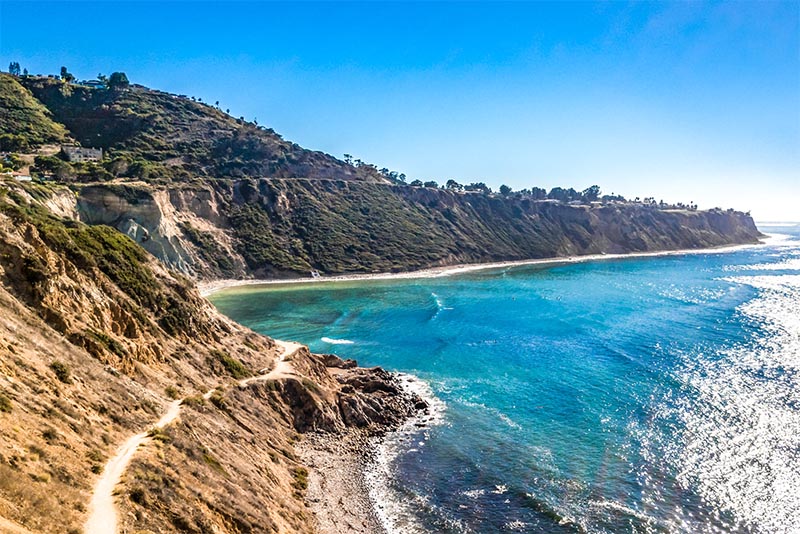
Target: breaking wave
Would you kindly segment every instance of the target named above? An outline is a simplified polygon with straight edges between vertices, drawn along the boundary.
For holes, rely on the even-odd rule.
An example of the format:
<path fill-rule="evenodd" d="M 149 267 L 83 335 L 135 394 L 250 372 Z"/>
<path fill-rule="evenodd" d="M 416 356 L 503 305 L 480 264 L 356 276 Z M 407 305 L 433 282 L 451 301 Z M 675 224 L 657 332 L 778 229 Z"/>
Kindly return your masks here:
<path fill-rule="evenodd" d="M 337 339 L 326 337 L 322 337 L 321 340 L 323 342 L 336 345 L 349 345 L 354 344 L 354 341 L 353 341 L 346 339 Z"/>

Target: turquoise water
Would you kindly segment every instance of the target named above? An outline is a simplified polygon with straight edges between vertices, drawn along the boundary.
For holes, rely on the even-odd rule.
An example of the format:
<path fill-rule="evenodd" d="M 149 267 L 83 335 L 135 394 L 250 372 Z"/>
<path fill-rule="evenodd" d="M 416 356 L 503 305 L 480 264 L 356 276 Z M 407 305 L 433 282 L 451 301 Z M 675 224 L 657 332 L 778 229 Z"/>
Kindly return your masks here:
<path fill-rule="evenodd" d="M 370 474 L 373 501 L 390 532 L 798 532 L 800 528 L 800 362 L 800 227 L 766 229 L 788 235 L 772 244 L 730 252 L 602 261 L 546 267 L 520 267 L 426 279 L 241 288 L 216 294 L 211 298 L 222 312 L 259 332 L 308 344 L 315 352 L 333 352 L 367 366 L 377 365 L 419 376 L 444 405 L 442 416 L 424 428 L 410 428 L 385 441 Z"/>

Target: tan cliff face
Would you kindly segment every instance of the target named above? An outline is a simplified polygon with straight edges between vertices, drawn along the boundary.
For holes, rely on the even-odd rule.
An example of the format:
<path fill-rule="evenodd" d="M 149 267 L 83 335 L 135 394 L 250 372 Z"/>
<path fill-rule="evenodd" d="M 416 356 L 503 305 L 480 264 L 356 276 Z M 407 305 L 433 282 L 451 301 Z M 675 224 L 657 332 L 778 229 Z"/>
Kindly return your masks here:
<path fill-rule="evenodd" d="M 671 210 L 632 204 L 570 205 L 412 187 L 319 180 L 293 180 L 265 179 L 165 188 L 144 184 L 86 186 L 80 189 L 76 206 L 81 219 L 88 224 L 108 224 L 127 234 L 171 268 L 197 279 L 304 276 L 312 269 L 328 274 L 409 270 L 460 263 L 518 260 L 572 255 L 690 249 L 756 242 L 760 235 L 749 216 L 740 212 Z"/>
<path fill-rule="evenodd" d="M 242 276 L 246 275 L 246 268 L 242 259 L 238 257 L 226 229 L 227 223 L 220 213 L 214 192 L 206 189 L 173 190 L 155 189 L 143 183 L 138 186 L 125 186 L 123 192 L 133 192 L 127 196 L 118 189 L 99 186 L 89 186 L 81 189 L 75 208 L 81 220 L 91 225 L 102 224 L 111 226 L 126 234 L 161 261 L 169 268 L 197 279 Z M 230 268 L 223 273 L 215 262 L 208 259 L 209 251 L 203 248 L 203 244 L 191 241 L 194 235 L 208 236 L 220 255 L 230 259 Z"/>
<path fill-rule="evenodd" d="M 314 522 L 304 503 L 305 470 L 292 448 L 301 433 L 316 430 L 336 432 L 348 427 L 361 427 L 373 432 L 383 431 L 413 412 L 418 400 L 401 396 L 391 376 L 379 370 L 351 369 L 335 357 L 313 355 L 303 348 L 292 354 L 290 372 L 270 375 L 279 353 L 275 343 L 220 316 L 183 276 L 168 271 L 125 236 L 105 226 L 92 227 L 54 214 L 35 191 L 15 185 L 0 185 L 0 525 L 35 533 L 82 532 L 95 486 L 118 447 L 133 435 L 150 430 L 174 399 L 183 399 L 177 420 L 153 433 L 150 442 L 138 449 L 116 488 L 115 503 L 121 532 L 314 532 Z M 366 386 L 374 381 L 386 384 L 379 392 Z"/>

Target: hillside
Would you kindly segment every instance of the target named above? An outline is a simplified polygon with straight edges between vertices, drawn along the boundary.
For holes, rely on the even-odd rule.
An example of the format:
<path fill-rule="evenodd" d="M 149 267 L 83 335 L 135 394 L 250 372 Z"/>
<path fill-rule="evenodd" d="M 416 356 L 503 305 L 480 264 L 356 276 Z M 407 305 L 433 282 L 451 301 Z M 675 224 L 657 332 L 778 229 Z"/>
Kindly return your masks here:
<path fill-rule="evenodd" d="M 577 254 L 634 252 L 705 247 L 757 241 L 759 234 L 748 215 L 735 212 L 668 211 L 649 205 L 616 202 L 603 205 L 576 205 L 536 200 L 519 194 L 507 197 L 390 183 L 369 165 L 357 167 L 286 141 L 273 131 L 231 117 L 219 109 L 187 98 L 135 86 L 120 90 L 95 89 L 48 78 L 24 78 L 13 94 L 25 92 L 25 101 L 40 102 L 81 144 L 104 148 L 107 156 L 102 166 L 87 164 L 76 166 L 78 202 L 73 212 L 88 224 L 108 224 L 132 236 L 165 264 L 194 278 L 297 276 L 313 269 L 326 273 L 401 271 L 456 263 L 527 259 Z M 114 183 L 96 183 L 100 176 Z"/>
<path fill-rule="evenodd" d="M 311 268 L 327 274 L 402 271 L 444 265 L 603 253 L 619 253 L 700 248 L 756 241 L 760 235 L 749 216 L 738 212 L 661 210 L 638 205 L 578 206 L 433 189 L 340 181 L 263 179 L 257 180 L 212 181 L 205 185 L 160 187 L 144 184 L 84 186 L 80 189 L 76 215 L 90 224 L 109 224 L 133 237 L 172 268 L 198 279 L 255 277 L 260 278 L 306 275 Z"/>
<path fill-rule="evenodd" d="M 340 434 L 353 428 L 379 434 L 425 406 L 419 399 L 402 394 L 395 378 L 383 371 L 354 368 L 331 355 L 315 355 L 296 347 L 287 358 L 286 345 L 256 334 L 224 318 L 195 291 L 196 279 L 303 277 L 313 268 L 326 274 L 400 271 L 459 263 L 589 254 L 683 249 L 756 242 L 760 235 L 748 214 L 727 210 L 665 209 L 656 205 L 613 201 L 568 203 L 521 194 L 503 195 L 400 184 L 369 165 L 353 165 L 283 140 L 276 132 L 233 118 L 213 106 L 135 85 L 119 89 L 97 89 L 41 77 L 19 78 L 0 75 L 1 130 L 43 179 L 28 183 L 0 179 L 0 530 L 42 533 L 78 533 L 94 513 L 102 487 L 123 532 L 313 532 L 316 526 L 305 501 L 306 472 L 293 447 L 303 433 L 316 430 Z M 102 162 L 73 163 L 37 157 L 42 144 L 65 141 L 105 149 Z M 117 466 L 118 448 L 138 436 L 143 441 L 119 479 L 97 484 Z M 177 416 L 160 428 L 153 427 L 165 413 Z"/>
<path fill-rule="evenodd" d="M 749 216 L 740 212 L 666 209 L 656 204 L 610 200 L 602 202 L 561 202 L 524 192 L 504 195 L 405 185 L 365 164 L 356 166 L 286 141 L 273 131 L 229 116 L 215 106 L 134 85 L 120 89 L 97 89 L 41 77 L 15 78 L 4 76 L 14 89 L 5 98 L 24 93 L 24 101 L 39 102 L 81 144 L 105 149 L 102 163 L 57 164 L 59 180 L 70 182 L 78 198 L 61 197 L 60 208 L 89 224 L 108 224 L 127 234 L 170 267 L 195 279 L 295 277 L 316 269 L 325 274 L 401 271 L 451 264 L 540 258 L 569 255 L 687 249 L 756 242 L 760 235 Z"/>
<path fill-rule="evenodd" d="M 323 153 L 304 149 L 298 145 L 284 140 L 276 132 L 233 117 L 218 108 L 188 98 L 133 85 L 123 90 L 106 90 L 64 83 L 57 79 L 29 77 L 18 80 L 32 95 L 44 104 L 58 122 L 64 125 L 83 146 L 100 147 L 122 162 L 146 162 L 147 176 L 140 170 L 137 177 L 159 178 L 164 181 L 179 180 L 185 181 L 195 177 L 233 178 L 245 176 L 308 177 L 350 180 L 378 180 L 377 174 L 365 167 L 357 168 Z"/>
<path fill-rule="evenodd" d="M 136 433 L 149 431 L 171 403 L 180 410 L 176 420 L 163 428 L 150 430 L 150 441 L 136 453 L 114 491 L 121 532 L 313 532 L 314 522 L 304 503 L 305 471 L 292 449 L 300 433 L 315 429 L 338 433 L 349 426 L 379 433 L 413 412 L 416 399 L 383 393 L 395 390 L 391 378 L 376 370 L 338 369 L 335 380 L 325 366 L 343 364 L 334 357 L 312 355 L 304 348 L 293 351 L 291 366 L 272 374 L 279 352 L 274 340 L 255 334 L 219 315 L 185 278 L 166 270 L 131 239 L 104 225 L 90 226 L 58 215 L 47 207 L 59 204 L 54 198 L 70 192 L 60 187 L 3 183 L 0 190 L 0 528 L 39 533 L 79 533 L 88 516 L 95 486 L 118 447 Z M 385 384 L 376 392 L 374 383 Z"/>
<path fill-rule="evenodd" d="M 0 73 L 0 150 L 18 151 L 46 143 L 56 143 L 64 141 L 67 137 L 66 130 L 63 125 L 54 121 L 51 112 L 28 91 L 23 87 L 15 77 L 4 73 Z"/>

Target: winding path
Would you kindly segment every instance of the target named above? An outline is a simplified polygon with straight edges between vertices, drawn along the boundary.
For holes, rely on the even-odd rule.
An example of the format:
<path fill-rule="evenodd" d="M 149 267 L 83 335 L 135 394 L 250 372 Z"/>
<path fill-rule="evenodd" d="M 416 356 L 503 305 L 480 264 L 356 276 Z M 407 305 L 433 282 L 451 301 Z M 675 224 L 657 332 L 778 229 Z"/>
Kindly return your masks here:
<path fill-rule="evenodd" d="M 114 502 L 114 490 L 139 447 L 152 441 L 148 430 L 131 437 L 121 446 L 105 466 L 103 474 L 94 487 L 89 507 L 89 516 L 84 528 L 84 534 L 118 534 L 118 521 L 116 508 Z M 245 387 L 251 382 L 284 378 L 295 374 L 293 367 L 288 359 L 304 345 L 298 343 L 275 340 L 276 344 L 283 349 L 276 362 L 275 366 L 271 371 L 239 381 L 239 387 Z M 162 428 L 170 424 L 179 416 L 182 400 L 175 400 L 169 404 L 168 411 L 150 428 Z M 209 399 L 214 390 L 212 389 L 203 395 L 204 399 Z M 0 526 L 4 526 L 1 520 Z"/>
<path fill-rule="evenodd" d="M 20 525 L 5 518 L 0 515 L 0 532 L 7 534 L 33 534 L 33 533 Z"/>

